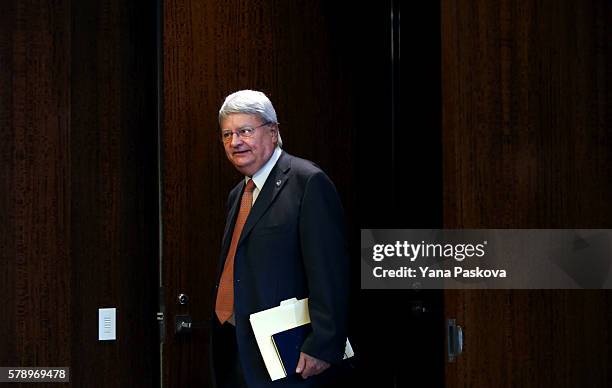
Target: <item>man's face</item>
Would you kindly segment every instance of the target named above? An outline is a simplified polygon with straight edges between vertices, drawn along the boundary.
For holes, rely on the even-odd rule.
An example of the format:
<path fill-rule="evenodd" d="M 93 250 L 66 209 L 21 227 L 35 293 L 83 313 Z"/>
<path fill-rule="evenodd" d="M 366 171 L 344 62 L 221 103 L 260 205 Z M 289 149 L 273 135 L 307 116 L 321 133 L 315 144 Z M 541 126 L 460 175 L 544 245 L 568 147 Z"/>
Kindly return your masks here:
<path fill-rule="evenodd" d="M 260 126 L 264 123 L 257 115 L 243 114 L 230 114 L 221 123 L 221 130 L 237 132 L 240 128 L 249 127 L 254 128 L 259 127 L 254 132 L 252 137 L 246 138 L 241 138 L 237 134 L 233 134 L 230 141 L 222 143 L 224 147 L 228 160 L 244 175 L 251 176 L 261 168 L 268 160 L 271 156 L 276 146 L 277 138 L 277 134 L 275 130 L 274 124 Z"/>

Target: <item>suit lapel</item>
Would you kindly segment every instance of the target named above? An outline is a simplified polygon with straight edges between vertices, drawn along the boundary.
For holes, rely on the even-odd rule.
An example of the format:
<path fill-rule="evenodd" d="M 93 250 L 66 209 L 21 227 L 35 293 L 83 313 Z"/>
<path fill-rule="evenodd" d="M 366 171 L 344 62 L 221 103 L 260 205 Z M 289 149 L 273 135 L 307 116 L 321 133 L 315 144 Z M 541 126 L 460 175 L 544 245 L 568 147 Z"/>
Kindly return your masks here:
<path fill-rule="evenodd" d="M 273 202 L 284 186 L 289 178 L 289 172 L 291 165 L 291 156 L 284 152 L 283 152 L 277 163 L 270 173 L 265 183 L 256 200 L 254 205 L 249 214 L 237 246 L 239 246 Z"/>

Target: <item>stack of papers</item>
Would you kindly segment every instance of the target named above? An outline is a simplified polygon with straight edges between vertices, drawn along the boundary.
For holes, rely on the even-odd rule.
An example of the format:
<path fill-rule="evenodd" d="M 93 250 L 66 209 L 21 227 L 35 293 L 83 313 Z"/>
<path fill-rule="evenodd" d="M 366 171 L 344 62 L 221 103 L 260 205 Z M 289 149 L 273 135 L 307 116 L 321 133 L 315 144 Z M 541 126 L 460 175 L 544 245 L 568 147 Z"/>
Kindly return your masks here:
<path fill-rule="evenodd" d="M 250 320 L 260 352 L 272 381 L 286 377 L 294 372 L 297 361 L 292 361 L 295 356 L 295 345 L 291 342 L 302 341 L 309 334 L 310 324 L 310 319 L 308 307 L 308 298 L 299 300 L 294 298 L 281 302 L 280 306 L 252 314 Z M 347 338 L 344 359 L 351 357 L 355 354 Z M 278 348 L 274 343 L 273 335 L 278 343 Z M 283 363 L 283 357 L 285 359 L 286 369 Z M 303 329 L 295 329 L 303 325 Z M 276 335 L 284 332 L 288 333 Z"/>

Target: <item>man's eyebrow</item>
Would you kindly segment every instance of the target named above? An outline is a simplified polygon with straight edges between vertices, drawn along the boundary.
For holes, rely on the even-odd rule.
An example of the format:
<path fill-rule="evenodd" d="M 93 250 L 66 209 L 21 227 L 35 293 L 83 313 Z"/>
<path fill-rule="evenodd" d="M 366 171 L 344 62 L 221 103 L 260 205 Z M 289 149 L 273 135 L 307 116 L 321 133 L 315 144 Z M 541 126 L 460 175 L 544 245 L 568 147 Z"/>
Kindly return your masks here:
<path fill-rule="evenodd" d="M 242 126 L 235 129 L 238 130 L 245 128 L 253 128 L 256 126 L 250 125 L 246 125 Z M 221 131 L 231 131 L 231 130 L 226 128 L 222 128 Z"/>

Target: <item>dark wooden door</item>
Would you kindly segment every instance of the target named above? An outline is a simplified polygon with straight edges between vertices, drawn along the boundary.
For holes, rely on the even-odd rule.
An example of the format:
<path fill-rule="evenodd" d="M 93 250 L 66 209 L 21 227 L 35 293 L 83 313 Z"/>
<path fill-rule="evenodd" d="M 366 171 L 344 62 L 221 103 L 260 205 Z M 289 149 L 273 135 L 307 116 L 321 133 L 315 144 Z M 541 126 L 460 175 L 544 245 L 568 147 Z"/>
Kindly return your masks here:
<path fill-rule="evenodd" d="M 612 8 L 608 1 L 579 2 L 443 1 L 442 6 L 442 55 L 444 194 L 444 227 L 452 228 L 610 228 L 612 224 L 612 124 L 611 120 Z M 464 354 L 446 367 L 446 385 L 450 387 L 511 387 L 578 386 L 603 387 L 612 385 L 612 357 L 610 341 L 612 334 L 612 294 L 607 290 L 469 290 L 444 292 L 446 318 L 455 318 L 465 331 Z"/>
<path fill-rule="evenodd" d="M 353 122 L 354 100 L 348 73 L 344 70 L 347 64 L 342 62 L 342 24 L 350 22 L 322 1 L 297 2 L 279 1 L 248 1 L 204 2 L 193 0 L 165 0 L 163 12 L 163 94 L 162 173 L 163 280 L 167 323 L 166 338 L 163 347 L 163 383 L 167 387 L 209 386 L 209 332 L 206 324 L 185 336 L 175 336 L 173 322 L 178 314 L 189 314 L 196 324 L 207 322 L 210 318 L 214 280 L 222 232 L 225 222 L 227 193 L 241 178 L 227 160 L 218 138 L 217 112 L 225 96 L 234 91 L 245 88 L 263 90 L 270 98 L 277 109 L 285 151 L 315 161 L 327 172 L 336 185 L 346 210 L 348 224 L 353 223 L 355 198 L 351 191 L 354 185 L 355 133 Z M 189 295 L 188 305 L 179 304 L 176 297 L 181 293 Z"/>

